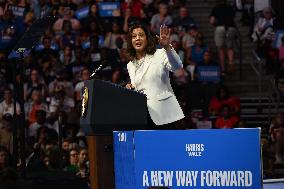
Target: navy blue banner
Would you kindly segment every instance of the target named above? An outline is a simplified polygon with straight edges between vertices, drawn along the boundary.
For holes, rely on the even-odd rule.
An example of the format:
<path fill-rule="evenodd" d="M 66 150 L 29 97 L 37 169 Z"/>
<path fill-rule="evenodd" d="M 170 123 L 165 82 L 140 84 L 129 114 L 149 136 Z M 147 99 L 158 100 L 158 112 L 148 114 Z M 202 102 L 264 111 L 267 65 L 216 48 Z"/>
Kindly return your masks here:
<path fill-rule="evenodd" d="M 219 82 L 220 80 L 220 67 L 218 66 L 198 66 L 197 69 L 198 81 L 211 82 Z"/>
<path fill-rule="evenodd" d="M 23 17 L 25 12 L 25 9 L 27 8 L 23 7 L 10 4 L 8 6 L 9 11 L 10 10 L 12 10 L 14 16 Z"/>
<path fill-rule="evenodd" d="M 118 2 L 100 2 L 99 4 L 98 2 L 99 8 L 99 13 L 101 17 L 119 17 L 121 15 L 120 12 L 120 3 Z"/>
<path fill-rule="evenodd" d="M 191 130 L 169 131 L 134 131 L 134 139 L 129 132 L 114 132 L 115 167 L 116 185 L 116 189 L 145 189 L 151 186 L 165 186 L 171 189 L 184 188 L 244 188 L 257 189 L 261 188 L 262 179 L 261 172 L 260 129 L 239 129 L 217 130 Z M 129 174 L 125 171 L 129 168 Z M 135 180 L 135 186 L 132 185 Z M 131 156 L 127 153 L 134 154 Z M 123 156 L 127 156 L 124 160 Z"/>

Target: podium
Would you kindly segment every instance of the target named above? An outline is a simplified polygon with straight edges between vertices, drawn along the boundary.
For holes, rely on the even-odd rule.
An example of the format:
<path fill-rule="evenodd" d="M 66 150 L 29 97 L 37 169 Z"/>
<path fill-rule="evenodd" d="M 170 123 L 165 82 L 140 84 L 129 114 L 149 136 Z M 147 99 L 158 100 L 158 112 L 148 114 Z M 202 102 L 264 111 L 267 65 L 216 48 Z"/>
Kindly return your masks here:
<path fill-rule="evenodd" d="M 85 85 L 83 89 L 83 94 L 81 112 L 80 125 L 81 127 L 87 135 L 88 148 L 90 164 L 90 173 L 91 189 L 114 189 L 114 175 L 112 139 L 112 131 L 129 130 L 146 129 L 147 125 L 147 103 L 145 95 L 135 91 L 129 90 L 125 88 L 106 81 L 92 79 L 85 82 Z"/>

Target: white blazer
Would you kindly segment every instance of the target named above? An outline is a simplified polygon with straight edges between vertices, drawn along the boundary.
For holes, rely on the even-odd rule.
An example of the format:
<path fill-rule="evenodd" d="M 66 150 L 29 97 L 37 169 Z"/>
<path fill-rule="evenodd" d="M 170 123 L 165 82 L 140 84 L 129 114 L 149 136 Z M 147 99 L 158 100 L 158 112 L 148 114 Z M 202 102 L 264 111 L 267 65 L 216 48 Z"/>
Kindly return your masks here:
<path fill-rule="evenodd" d="M 136 73 L 135 66 L 131 60 L 127 65 L 128 72 L 130 77 L 131 83 L 137 91 L 142 91 L 147 97 L 147 104 L 149 113 L 153 122 L 157 125 L 161 125 L 170 123 L 184 118 L 184 115 L 170 84 L 169 71 L 175 72 L 178 69 L 182 68 L 182 63 L 178 55 L 174 49 L 166 51 L 165 49 L 157 49 L 153 55 L 146 55 L 143 65 Z"/>

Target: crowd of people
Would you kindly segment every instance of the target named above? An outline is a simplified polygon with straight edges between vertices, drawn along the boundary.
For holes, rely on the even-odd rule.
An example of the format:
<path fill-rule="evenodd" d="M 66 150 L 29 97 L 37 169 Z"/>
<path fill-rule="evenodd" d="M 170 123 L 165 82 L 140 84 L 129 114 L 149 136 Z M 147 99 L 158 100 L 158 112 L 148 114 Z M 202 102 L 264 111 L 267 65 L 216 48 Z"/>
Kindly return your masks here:
<path fill-rule="evenodd" d="M 146 25 L 154 35 L 159 35 L 161 25 L 166 25 L 170 27 L 172 32 L 170 37 L 171 43 L 183 62 L 184 70 L 173 74 L 173 86 L 186 117 L 178 123 L 177 128 L 187 129 L 204 127 L 213 128 L 228 128 L 243 127 L 244 125 L 239 116 L 240 110 L 240 102 L 238 97 L 231 96 L 226 86 L 215 87 L 217 93 L 203 99 L 207 99 L 201 114 L 190 103 L 190 83 L 197 83 L 207 86 L 218 86 L 226 74 L 235 72 L 234 53 L 233 46 L 236 34 L 234 20 L 235 12 L 232 6 L 225 3 L 218 4 L 212 11 L 208 23 L 215 27 L 214 39 L 218 50 L 218 58 L 214 58 L 211 50 L 204 40 L 204 34 L 199 30 L 198 25 L 190 15 L 190 7 L 186 6 L 186 0 L 131 0 L 120 2 L 120 10 L 115 10 L 112 16 L 105 17 L 100 14 L 100 2 L 79 0 L 56 0 L 52 1 L 44 0 L 21 0 L 17 1 L 3 0 L 0 4 L 0 91 L 1 95 L 0 112 L 0 175 L 5 175 L 6 168 L 11 166 L 11 156 L 14 152 L 13 144 L 14 130 L 20 129 L 13 123 L 13 114 L 20 115 L 24 107 L 27 150 L 26 151 L 26 165 L 28 170 L 32 171 L 65 170 L 87 180 L 89 173 L 89 165 L 86 138 L 79 124 L 83 82 L 89 79 L 92 72 L 101 66 L 101 70 L 96 74 L 95 78 L 110 81 L 120 85 L 124 85 L 129 82 L 126 66 L 129 60 L 126 51 L 126 37 L 129 27 L 134 24 L 139 23 Z M 8 56 L 19 38 L 27 28 L 31 27 L 34 20 L 42 18 L 48 15 L 58 17 L 52 26 L 48 26 L 39 42 L 25 58 L 23 63 L 24 69 L 23 78 L 15 60 L 8 60 Z M 271 17 L 265 16 L 257 22 L 255 31 L 262 35 L 256 36 L 261 40 L 269 35 L 270 25 L 266 25 L 265 18 L 270 23 Z M 19 99 L 21 90 L 17 90 L 17 83 L 24 82 L 23 91 L 24 106 L 23 108 Z M 278 126 L 274 125 L 271 129 L 273 140 L 279 141 Z M 87 7 L 88 12 L 83 16 L 78 16 L 78 12 Z M 283 63 L 283 44 L 278 55 Z M 228 55 L 228 66 L 225 66 L 225 55 Z M 281 148 L 283 153 L 283 145 L 278 145 L 277 150 Z M 266 27 L 267 31 L 262 36 L 264 29 L 260 27 Z M 62 128 L 62 138 L 59 137 L 59 132 Z M 62 143 L 62 147 L 57 145 Z"/>

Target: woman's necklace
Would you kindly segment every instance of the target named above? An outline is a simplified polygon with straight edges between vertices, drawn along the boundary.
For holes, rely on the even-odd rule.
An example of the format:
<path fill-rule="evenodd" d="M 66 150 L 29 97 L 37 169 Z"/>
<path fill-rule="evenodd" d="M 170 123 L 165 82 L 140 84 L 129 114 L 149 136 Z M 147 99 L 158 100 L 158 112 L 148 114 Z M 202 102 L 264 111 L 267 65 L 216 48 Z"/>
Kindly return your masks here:
<path fill-rule="evenodd" d="M 139 60 L 135 59 L 134 59 L 135 73 L 139 70 L 140 67 L 144 64 L 146 55 L 144 56 L 142 56 L 144 57 Z"/>

